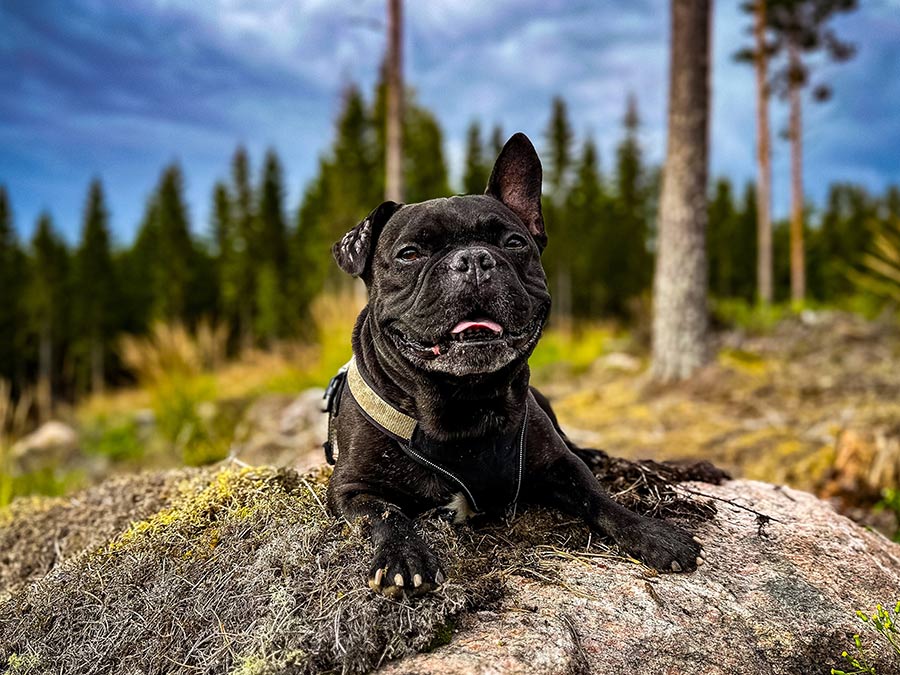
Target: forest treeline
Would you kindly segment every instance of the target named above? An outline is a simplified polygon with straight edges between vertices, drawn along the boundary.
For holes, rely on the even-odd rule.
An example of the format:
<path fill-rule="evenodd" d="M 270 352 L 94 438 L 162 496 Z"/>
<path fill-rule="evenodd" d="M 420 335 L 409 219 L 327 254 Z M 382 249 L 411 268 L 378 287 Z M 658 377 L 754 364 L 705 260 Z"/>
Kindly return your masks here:
<path fill-rule="evenodd" d="M 18 241 L 14 224 L 13 197 L 0 185 L 0 376 L 21 391 L 43 380 L 57 397 L 71 397 L 126 377 L 117 358 L 117 338 L 123 334 L 143 334 L 158 320 L 194 326 L 205 319 L 227 326 L 230 350 L 269 346 L 280 340 L 310 337 L 309 307 L 316 294 L 348 284 L 331 262 L 330 245 L 383 199 L 385 87 L 380 83 L 369 100 L 354 86 L 344 93 L 332 145 L 320 158 L 318 169 L 293 210 L 286 202 L 282 163 L 273 148 L 257 164 L 240 146 L 211 192 L 211 221 L 192 228 L 184 196 L 182 171 L 177 163 L 163 168 L 132 244 L 123 247 L 112 239 L 103 183 L 98 177 L 88 188 L 79 240 L 73 248 L 60 236 L 49 213 L 40 214 L 29 242 Z M 613 157 L 601 158 L 595 138 L 576 134 L 561 98 L 554 99 L 540 149 L 545 168 L 545 215 L 550 236 L 545 262 L 554 296 L 556 320 L 629 317 L 650 294 L 660 170 L 646 161 L 641 148 L 637 100 L 629 99 Z M 858 264 L 884 221 L 900 217 L 900 190 L 896 186 L 877 196 L 856 185 L 832 184 L 825 205 L 806 211 L 809 296 L 817 301 L 832 302 L 854 292 L 846 271 Z M 498 125 L 488 129 L 475 120 L 468 129 L 462 185 L 450 185 L 439 122 L 409 94 L 404 125 L 406 200 L 411 202 L 454 193 L 482 193 L 493 161 L 507 135 Z M 755 300 L 756 201 L 753 184 L 736 185 L 721 177 L 710 187 L 708 253 L 711 292 L 715 297 Z M 775 224 L 776 299 L 790 296 L 787 222 Z"/>

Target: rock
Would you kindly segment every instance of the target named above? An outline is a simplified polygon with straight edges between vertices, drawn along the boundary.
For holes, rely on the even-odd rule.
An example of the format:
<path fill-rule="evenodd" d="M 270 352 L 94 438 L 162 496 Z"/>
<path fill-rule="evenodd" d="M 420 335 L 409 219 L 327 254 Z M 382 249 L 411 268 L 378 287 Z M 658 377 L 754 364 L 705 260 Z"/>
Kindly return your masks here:
<path fill-rule="evenodd" d="M 863 632 L 855 610 L 873 611 L 877 603 L 893 606 L 900 598 L 900 547 L 836 514 L 830 506 L 807 493 L 757 482 L 734 481 L 722 486 L 693 486 L 702 492 L 748 505 L 776 520 L 760 529 L 753 514 L 720 504 L 720 514 L 700 533 L 707 563 L 691 575 L 648 576 L 643 568 L 618 561 L 584 559 L 561 567 L 559 584 L 547 584 L 538 579 L 515 576 L 510 579 L 511 590 L 498 610 L 466 616 L 448 645 L 389 665 L 381 671 L 388 674 L 588 673 L 795 675 L 826 672 L 843 666 L 841 651 L 852 648 L 851 634 Z M 884 645 L 871 646 L 870 661 L 881 665 L 878 673 L 900 672 L 900 659 Z"/>
<path fill-rule="evenodd" d="M 418 674 L 570 673 L 807 675 L 842 666 L 841 651 L 852 650 L 851 634 L 861 631 L 868 658 L 881 674 L 900 673 L 900 666 L 887 645 L 871 642 L 854 613 L 900 600 L 900 547 L 858 526 L 812 495 L 759 482 L 733 481 L 720 486 L 685 483 L 686 489 L 749 507 L 771 519 L 766 525 L 754 513 L 718 500 L 718 514 L 695 530 L 703 542 L 706 562 L 696 573 L 659 575 L 622 556 L 561 514 L 533 507 L 506 521 L 454 528 L 442 520 L 422 520 L 422 532 L 446 566 L 449 580 L 440 591 L 422 598 L 391 600 L 369 593 L 364 580 L 372 552 L 356 530 L 328 516 L 323 507 L 325 472 L 303 476 L 281 468 L 229 468 L 188 471 L 174 486 L 172 478 L 151 477 L 148 484 L 175 492 L 155 515 L 147 501 L 124 499 L 124 493 L 149 494 L 140 482 L 115 484 L 113 500 L 103 485 L 71 498 L 78 516 L 64 528 L 52 521 L 74 513 L 59 500 L 16 508 L 12 520 L 0 518 L 0 534 L 17 544 L 12 556 L 38 550 L 44 558 L 43 577 L 18 560 L 9 570 L 10 596 L 0 604 L 0 664 L 17 655 L 40 654 L 46 670 L 164 673 L 305 673 L 331 671 Z M 109 528 L 98 533 L 90 509 L 102 509 Z M 131 511 L 140 521 L 115 534 L 112 523 L 128 523 Z M 62 536 L 70 543 L 56 554 L 53 542 Z M 40 519 L 40 527 L 21 527 L 28 518 Z M 79 528 L 78 543 L 69 528 Z"/>
<path fill-rule="evenodd" d="M 251 465 L 269 464 L 289 466 L 302 471 L 319 464 L 323 458 L 322 444 L 327 436 L 327 417 L 322 411 L 324 389 L 313 388 L 302 392 L 299 396 L 275 395 L 264 395 L 252 403 L 244 415 L 235 432 L 235 451 L 233 456 Z"/>
<path fill-rule="evenodd" d="M 641 360 L 636 357 L 624 352 L 612 352 L 601 357 L 595 362 L 598 366 L 604 369 L 618 370 L 624 372 L 633 373 L 639 372 L 642 368 Z"/>
<path fill-rule="evenodd" d="M 22 473 L 26 473 L 44 468 L 60 466 L 69 462 L 78 451 L 79 447 L 79 437 L 77 432 L 71 427 L 59 421 L 52 420 L 47 422 L 12 446 L 11 454 L 17 470 Z"/>

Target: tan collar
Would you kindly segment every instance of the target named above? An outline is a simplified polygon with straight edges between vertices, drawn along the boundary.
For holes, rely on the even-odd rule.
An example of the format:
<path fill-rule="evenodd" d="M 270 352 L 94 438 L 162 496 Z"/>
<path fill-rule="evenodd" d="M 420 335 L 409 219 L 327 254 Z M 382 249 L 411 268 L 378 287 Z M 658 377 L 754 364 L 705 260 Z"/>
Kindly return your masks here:
<path fill-rule="evenodd" d="M 394 407 L 380 396 L 365 380 L 358 368 L 355 357 L 348 362 L 347 379 L 351 394 L 367 417 L 380 427 L 396 438 L 407 441 L 411 440 L 417 425 L 417 421 Z"/>

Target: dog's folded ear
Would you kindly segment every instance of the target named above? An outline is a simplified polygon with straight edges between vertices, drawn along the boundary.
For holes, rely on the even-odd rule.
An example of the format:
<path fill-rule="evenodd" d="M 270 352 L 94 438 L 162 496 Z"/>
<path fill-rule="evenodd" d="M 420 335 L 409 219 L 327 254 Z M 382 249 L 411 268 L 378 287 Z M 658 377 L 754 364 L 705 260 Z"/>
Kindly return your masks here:
<path fill-rule="evenodd" d="M 385 201 L 369 213 L 365 219 L 348 232 L 337 242 L 332 247 L 333 256 L 340 268 L 354 277 L 365 277 L 375 248 L 375 244 L 384 226 L 394 213 L 400 209 L 403 205 L 392 201 Z"/>
<path fill-rule="evenodd" d="M 522 133 L 516 133 L 505 144 L 493 167 L 485 194 L 495 197 L 516 214 L 530 231 L 541 250 L 546 246 L 547 240 L 541 208 L 542 167 L 539 158 L 531 141 Z"/>

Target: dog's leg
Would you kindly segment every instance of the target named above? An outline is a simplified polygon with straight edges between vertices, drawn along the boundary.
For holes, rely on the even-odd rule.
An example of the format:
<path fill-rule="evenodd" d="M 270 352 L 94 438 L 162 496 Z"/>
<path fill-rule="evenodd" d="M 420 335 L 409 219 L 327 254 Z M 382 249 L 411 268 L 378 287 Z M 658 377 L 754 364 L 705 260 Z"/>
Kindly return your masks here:
<path fill-rule="evenodd" d="M 641 516 L 616 503 L 603 490 L 588 467 L 559 442 L 560 447 L 552 450 L 555 457 L 538 472 L 533 472 L 529 492 L 534 500 L 560 509 L 587 522 L 591 527 L 609 535 L 628 553 L 660 571 L 692 571 L 702 562 L 700 545 L 689 533 L 665 521 Z"/>
<path fill-rule="evenodd" d="M 415 595 L 427 592 L 441 585 L 444 579 L 437 557 L 415 532 L 412 521 L 397 505 L 378 495 L 366 492 L 357 492 L 344 498 L 336 494 L 335 499 L 339 512 L 349 520 L 360 518 L 365 532 L 374 544 L 375 554 L 369 573 L 369 586 L 375 591 L 391 597 L 397 597 L 404 592 Z"/>

